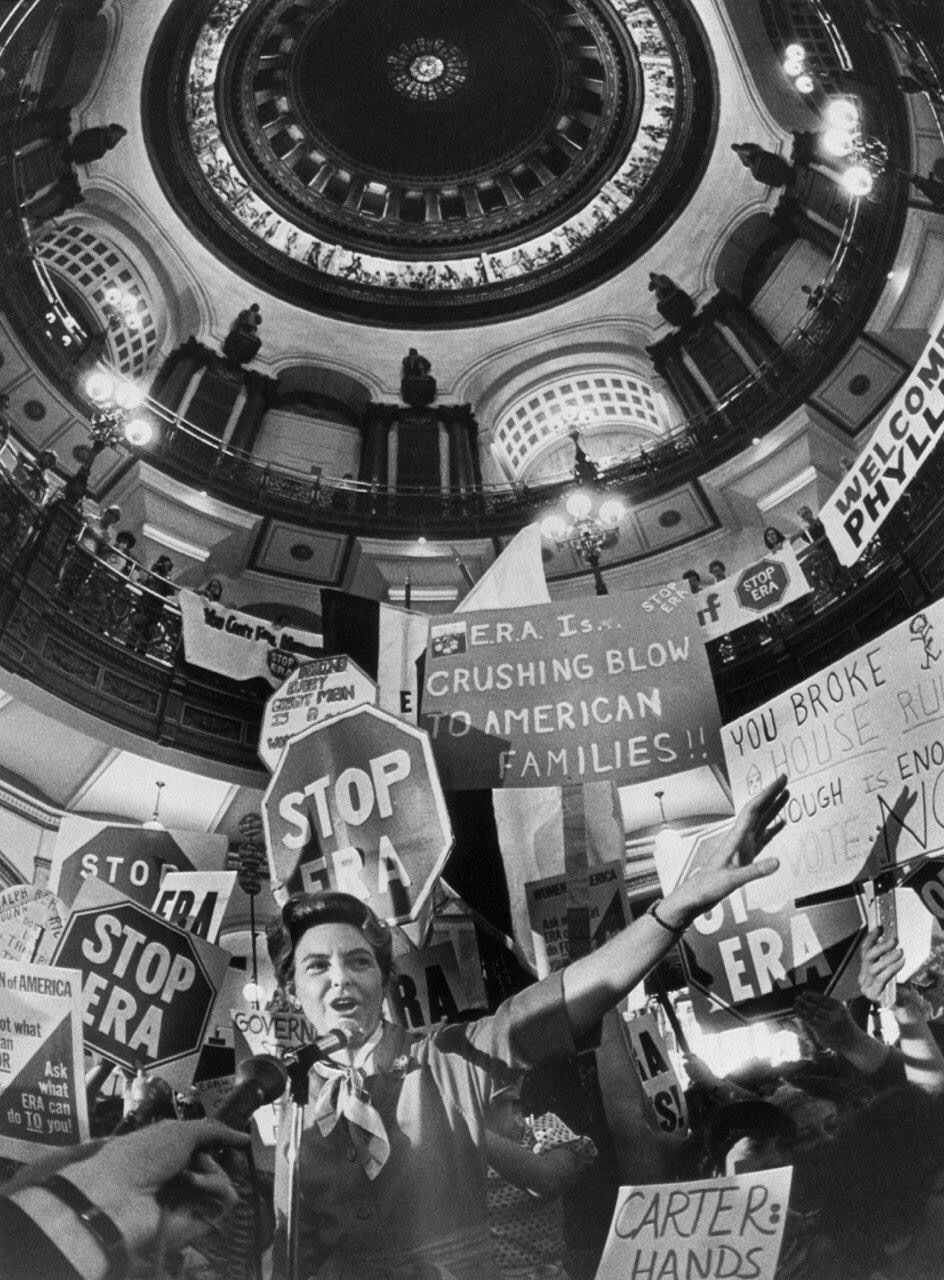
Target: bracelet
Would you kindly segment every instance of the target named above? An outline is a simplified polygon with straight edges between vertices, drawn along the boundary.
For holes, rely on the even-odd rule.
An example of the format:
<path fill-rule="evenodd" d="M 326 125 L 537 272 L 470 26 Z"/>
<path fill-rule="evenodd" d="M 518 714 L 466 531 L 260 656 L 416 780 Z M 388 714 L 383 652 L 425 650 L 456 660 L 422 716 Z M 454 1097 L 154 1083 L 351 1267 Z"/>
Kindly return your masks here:
<path fill-rule="evenodd" d="M 43 1189 L 51 1193 L 73 1211 L 94 1239 L 106 1257 L 107 1267 L 105 1280 L 121 1280 L 129 1270 L 129 1256 L 124 1236 L 110 1217 L 89 1199 L 77 1186 L 60 1174 L 56 1174 L 39 1184 Z"/>
<path fill-rule="evenodd" d="M 678 927 L 674 927 L 662 918 L 659 914 L 657 909 L 664 899 L 659 898 L 652 903 L 647 910 L 646 914 L 650 915 L 662 929 L 671 934 L 676 943 L 683 935 L 689 926 L 685 925 Z"/>

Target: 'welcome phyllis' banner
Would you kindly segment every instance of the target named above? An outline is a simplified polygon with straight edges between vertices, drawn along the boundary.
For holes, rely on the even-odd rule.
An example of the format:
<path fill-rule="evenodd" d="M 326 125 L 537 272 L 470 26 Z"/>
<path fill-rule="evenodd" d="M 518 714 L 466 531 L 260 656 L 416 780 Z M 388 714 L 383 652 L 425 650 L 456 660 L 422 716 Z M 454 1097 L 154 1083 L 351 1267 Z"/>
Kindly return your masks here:
<path fill-rule="evenodd" d="M 841 564 L 853 565 L 929 457 L 944 432 L 944 332 L 944 328 L 929 341 L 919 362 L 893 401 L 855 465 L 820 511 L 820 518 Z"/>
<path fill-rule="evenodd" d="M 192 591 L 182 590 L 179 594 L 185 655 L 187 662 L 238 681 L 262 677 L 275 687 L 280 686 L 301 662 L 322 653 L 322 636 L 294 629 L 276 628 L 266 620 L 212 603 Z"/>
<path fill-rule="evenodd" d="M 457 615 L 431 623 L 420 723 L 429 733 L 445 789 L 535 787 L 601 780 L 645 781 L 720 760 L 718 705 L 697 620 L 688 609 L 670 615 L 644 609 L 647 591 L 577 602 L 561 602 Z"/>

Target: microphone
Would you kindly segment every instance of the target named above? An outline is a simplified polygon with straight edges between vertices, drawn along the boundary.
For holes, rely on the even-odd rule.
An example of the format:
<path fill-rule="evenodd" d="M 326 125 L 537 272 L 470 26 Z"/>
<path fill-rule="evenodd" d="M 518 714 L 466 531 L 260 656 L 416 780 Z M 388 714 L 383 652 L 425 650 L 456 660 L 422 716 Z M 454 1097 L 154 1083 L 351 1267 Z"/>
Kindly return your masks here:
<path fill-rule="evenodd" d="M 278 1101 L 288 1085 L 288 1075 L 278 1058 L 271 1055 L 257 1055 L 244 1060 L 237 1066 L 235 1074 L 237 1084 L 216 1110 L 213 1117 L 232 1128 L 242 1131 L 246 1128 L 254 1111 L 265 1105 Z M 251 1178 L 251 1153 L 225 1147 L 203 1148 L 224 1170 L 239 1190 L 247 1185 L 247 1178 Z M 185 1176 L 178 1174 L 165 1183 L 158 1193 L 158 1202 L 162 1207 L 173 1208 L 187 1199 L 189 1192 Z"/>
<path fill-rule="evenodd" d="M 340 1029 L 335 1029 L 283 1055 L 282 1062 L 290 1072 L 302 1071 L 306 1073 L 315 1062 L 328 1057 L 335 1052 L 348 1046 L 352 1042 L 349 1033 Z"/>
<path fill-rule="evenodd" d="M 214 1118 L 233 1128 L 241 1130 L 245 1129 L 254 1111 L 263 1106 L 277 1101 L 283 1095 L 288 1083 L 287 1072 L 277 1057 L 264 1054 L 245 1059 L 237 1066 L 235 1074 L 236 1086 L 214 1112 Z"/>
<path fill-rule="evenodd" d="M 177 1114 L 173 1089 L 162 1077 L 145 1075 L 141 1072 L 132 1084 L 128 1097 L 129 1107 L 112 1131 L 111 1136 L 116 1137 L 136 1131 L 160 1119 L 175 1118 Z"/>

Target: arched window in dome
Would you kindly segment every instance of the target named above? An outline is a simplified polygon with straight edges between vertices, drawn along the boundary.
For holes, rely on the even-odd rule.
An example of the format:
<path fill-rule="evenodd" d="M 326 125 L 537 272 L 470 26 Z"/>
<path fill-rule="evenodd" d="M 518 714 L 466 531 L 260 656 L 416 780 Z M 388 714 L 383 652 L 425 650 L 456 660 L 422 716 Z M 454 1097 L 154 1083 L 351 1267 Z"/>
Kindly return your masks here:
<path fill-rule="evenodd" d="M 663 396 L 647 382 L 635 374 L 605 370 L 568 375 L 522 394 L 500 417 L 494 431 L 493 444 L 514 480 L 550 478 L 569 472 L 573 459 L 573 445 L 568 437 L 575 409 L 586 422 L 580 425 L 582 443 L 598 466 L 612 465 L 648 446 L 664 433 L 668 425 Z"/>
<path fill-rule="evenodd" d="M 128 256 L 93 229 L 79 224 L 66 224 L 47 231 L 38 242 L 39 251 L 49 270 L 79 295 L 108 339 L 107 354 L 114 366 L 125 376 L 134 379 L 142 377 L 147 371 L 151 357 L 158 343 L 157 325 L 149 292 L 140 274 Z"/>

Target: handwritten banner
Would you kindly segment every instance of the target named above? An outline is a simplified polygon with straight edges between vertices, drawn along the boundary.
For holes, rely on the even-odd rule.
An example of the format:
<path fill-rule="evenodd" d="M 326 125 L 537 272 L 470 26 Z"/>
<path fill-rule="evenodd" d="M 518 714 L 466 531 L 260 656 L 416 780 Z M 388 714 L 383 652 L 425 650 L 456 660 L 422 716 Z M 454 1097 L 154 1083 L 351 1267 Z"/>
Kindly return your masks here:
<path fill-rule="evenodd" d="M 719 716 L 712 680 L 697 623 L 688 610 L 669 615 L 644 609 L 645 592 L 456 615 L 431 623 L 420 722 L 428 730 L 445 789 L 534 787 L 600 780 L 639 782 L 658 778 L 705 763 L 720 763 Z"/>
<path fill-rule="evenodd" d="M 46 963 L 51 959 L 62 931 L 67 909 L 63 903 L 49 891 L 32 885 L 15 885 L 0 891 L 0 959 L 9 959 L 24 963 Z"/>
<path fill-rule="evenodd" d="M 944 431 L 944 333 L 944 328 L 932 337 L 911 375 L 897 394 L 853 467 L 821 509 L 819 516 L 840 562 L 845 565 L 854 564 L 933 452 Z"/>
<path fill-rule="evenodd" d="M 680 1280 L 684 1277 L 757 1277 L 767 1280 L 775 1274 L 786 1218 L 792 1169 L 781 1168 L 706 1180 L 621 1188 L 596 1280 L 643 1280 Z"/>
<path fill-rule="evenodd" d="M 81 999 L 82 979 L 76 970 L 1 960 L 0 965 L 0 1155 L 20 1161 L 35 1161 L 41 1153 L 88 1141 L 89 1132 L 83 1069 Z"/>
<path fill-rule="evenodd" d="M 303 661 L 320 656 L 322 649 L 322 636 L 295 629 L 274 627 L 270 622 L 211 602 L 190 590 L 181 590 L 179 596 L 185 657 L 188 662 L 238 681 L 261 677 L 277 688 Z"/>
<path fill-rule="evenodd" d="M 788 775 L 791 797 L 784 812 L 788 827 L 773 849 L 782 864 L 776 875 L 751 887 L 766 901 L 782 902 L 873 877 L 893 866 L 944 850 L 944 602 L 938 602 L 721 730 L 736 808 L 742 805 L 780 772 Z"/>

